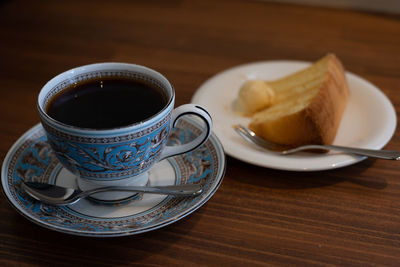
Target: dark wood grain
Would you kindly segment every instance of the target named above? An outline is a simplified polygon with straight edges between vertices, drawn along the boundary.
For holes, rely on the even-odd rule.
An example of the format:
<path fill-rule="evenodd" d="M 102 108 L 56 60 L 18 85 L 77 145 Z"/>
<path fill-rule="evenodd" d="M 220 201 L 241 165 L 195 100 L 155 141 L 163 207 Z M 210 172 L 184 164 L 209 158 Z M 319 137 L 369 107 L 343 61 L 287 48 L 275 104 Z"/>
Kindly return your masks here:
<path fill-rule="evenodd" d="M 347 69 L 374 83 L 389 97 L 398 113 L 400 106 L 400 16 L 344 10 L 276 4 L 260 1 L 60 1 L 0 1 L 0 90 L 0 156 L 3 160 L 6 153 L 19 136 L 39 121 L 36 111 L 36 97 L 41 87 L 53 76 L 72 67 L 95 62 L 118 61 L 141 64 L 155 69 L 166 75 L 174 85 L 177 93 L 176 105 L 189 102 L 196 89 L 209 77 L 227 68 L 248 62 L 279 59 L 314 61 L 328 52 L 335 52 Z M 159 230 L 130 237 L 101 239 L 72 236 L 48 230 L 31 223 L 12 208 L 4 196 L 0 195 L 0 266 L 56 265 L 65 266 L 85 266 L 93 264 L 99 266 L 242 266 L 281 265 L 400 266 L 400 167 L 399 162 L 369 159 L 343 169 L 306 173 L 288 172 L 256 167 L 228 157 L 226 175 L 222 186 L 206 205 L 185 219 Z M 400 133 L 397 129 L 387 148 L 400 150 Z"/>

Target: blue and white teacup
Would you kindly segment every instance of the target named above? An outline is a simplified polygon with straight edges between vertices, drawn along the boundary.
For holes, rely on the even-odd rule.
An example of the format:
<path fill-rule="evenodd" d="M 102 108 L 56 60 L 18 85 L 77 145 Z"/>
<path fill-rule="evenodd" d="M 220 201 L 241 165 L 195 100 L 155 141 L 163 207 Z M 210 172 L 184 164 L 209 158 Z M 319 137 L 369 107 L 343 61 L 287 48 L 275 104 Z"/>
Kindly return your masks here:
<path fill-rule="evenodd" d="M 197 105 L 187 104 L 174 109 L 175 92 L 173 86 L 162 74 L 143 66 L 124 63 L 98 63 L 75 68 L 62 73 L 50 80 L 41 90 L 38 97 L 38 109 L 41 121 L 50 144 L 63 166 L 77 176 L 79 189 L 86 190 L 98 187 L 116 185 L 121 186 L 130 185 L 143 186 L 148 183 L 148 171 L 157 161 L 176 155 L 186 153 L 195 149 L 204 143 L 209 137 L 212 127 L 211 117 L 205 109 Z M 122 127 L 110 129 L 94 129 L 82 128 L 65 124 L 50 117 L 46 112 L 47 105 L 52 98 L 75 83 L 101 77 L 116 77 L 141 79 L 147 83 L 156 85 L 164 91 L 168 99 L 167 104 L 154 115 L 142 121 Z M 188 143 L 175 146 L 166 146 L 170 131 L 181 117 L 188 114 L 195 115 L 201 118 L 204 122 L 204 130 L 197 138 Z M 96 198 L 106 201 L 111 201 L 128 198 L 133 193 L 119 192 L 97 193 Z"/>

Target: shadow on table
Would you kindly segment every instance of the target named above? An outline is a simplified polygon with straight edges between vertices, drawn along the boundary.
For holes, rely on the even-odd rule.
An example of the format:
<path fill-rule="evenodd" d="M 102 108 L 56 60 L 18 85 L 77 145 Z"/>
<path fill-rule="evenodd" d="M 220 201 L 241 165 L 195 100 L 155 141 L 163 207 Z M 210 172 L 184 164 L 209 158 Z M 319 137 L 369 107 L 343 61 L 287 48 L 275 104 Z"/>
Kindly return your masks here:
<path fill-rule="evenodd" d="M 136 265 L 141 266 L 145 263 L 149 263 L 161 266 L 165 263 L 163 257 L 157 255 L 164 254 L 166 249 L 173 260 L 178 258 L 173 256 L 175 249 L 173 247 L 182 238 L 188 234 L 201 218 L 201 211 L 199 216 L 197 212 L 195 218 L 192 213 L 190 220 L 182 220 L 175 223 L 153 231 L 135 235 L 120 237 L 110 237 L 106 238 L 94 237 L 84 237 L 71 235 L 53 231 L 39 226 L 32 223 L 16 213 L 13 219 L 15 223 L 10 230 L 16 232 L 15 235 L 20 237 L 20 242 L 14 246 L 18 248 L 24 247 L 29 248 L 25 251 L 23 257 L 18 257 L 18 262 L 34 263 L 43 266 L 119 266 Z"/>
<path fill-rule="evenodd" d="M 372 166 L 376 160 L 372 159 L 367 159 L 359 163 L 349 166 L 337 169 L 321 171 L 305 172 L 289 171 L 277 170 L 255 166 L 247 163 L 242 162 L 231 157 L 228 157 L 228 166 L 226 176 L 242 183 L 272 188 L 293 189 L 298 189 L 320 187 L 328 186 L 343 182 L 350 182 L 364 187 L 378 189 L 384 189 L 387 185 L 386 180 L 381 177 L 372 176 L 371 174 L 365 176 L 364 172 Z"/>
<path fill-rule="evenodd" d="M 188 234 L 197 220 L 195 218 L 191 218 L 191 220 L 180 221 L 173 225 L 166 226 L 166 227 L 149 232 L 132 236 L 109 238 L 104 239 L 79 237 L 78 241 L 85 243 L 89 246 L 97 246 L 94 248 L 89 248 L 84 255 L 94 259 L 99 258 L 99 263 L 106 261 L 114 266 L 136 264 L 147 262 L 155 264 L 163 265 L 162 261 L 159 262 L 157 255 L 165 254 L 165 250 L 171 250 L 171 246 L 177 243 L 180 239 Z M 70 237 L 72 243 L 76 242 L 76 238 Z"/>

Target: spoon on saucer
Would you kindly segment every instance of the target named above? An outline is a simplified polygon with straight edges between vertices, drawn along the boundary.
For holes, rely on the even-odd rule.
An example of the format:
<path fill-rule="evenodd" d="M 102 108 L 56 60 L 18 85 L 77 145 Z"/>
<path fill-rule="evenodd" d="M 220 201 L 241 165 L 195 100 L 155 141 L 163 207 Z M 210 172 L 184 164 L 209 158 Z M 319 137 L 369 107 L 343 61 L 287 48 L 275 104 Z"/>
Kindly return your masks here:
<path fill-rule="evenodd" d="M 149 193 L 156 194 L 161 194 L 179 196 L 196 196 L 202 193 L 202 185 L 198 184 L 186 184 L 166 186 L 156 186 L 152 187 L 146 186 L 111 186 L 98 188 L 85 191 L 77 189 L 61 187 L 56 185 L 36 182 L 22 182 L 22 189 L 29 195 L 35 199 L 47 204 L 58 205 L 67 205 L 72 204 L 81 199 L 96 193 L 113 191 Z"/>
<path fill-rule="evenodd" d="M 265 149 L 270 151 L 274 151 L 282 155 L 287 155 L 306 150 L 313 150 L 317 149 L 321 150 L 330 150 L 349 153 L 361 156 L 373 157 L 374 158 L 396 160 L 400 160 L 400 152 L 391 150 L 382 150 L 366 149 L 350 147 L 331 145 L 314 145 L 316 144 L 305 145 L 293 148 L 273 143 L 265 140 L 261 138 L 248 128 L 244 126 L 240 125 L 234 125 L 233 127 L 236 132 L 247 141 Z"/>

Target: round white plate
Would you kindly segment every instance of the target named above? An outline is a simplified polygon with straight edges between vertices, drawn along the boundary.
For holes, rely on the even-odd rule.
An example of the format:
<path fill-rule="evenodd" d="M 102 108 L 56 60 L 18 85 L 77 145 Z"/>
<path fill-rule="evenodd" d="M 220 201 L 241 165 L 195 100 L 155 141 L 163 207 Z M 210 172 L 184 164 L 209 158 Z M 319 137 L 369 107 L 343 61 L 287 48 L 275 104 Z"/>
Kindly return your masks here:
<path fill-rule="evenodd" d="M 158 162 L 149 172 L 149 181 L 151 186 L 194 183 L 202 183 L 204 192 L 198 196 L 181 198 L 163 195 L 145 194 L 139 199 L 120 205 L 99 205 L 85 199 L 67 206 L 55 206 L 42 203 L 28 196 L 21 188 L 21 181 L 33 181 L 56 184 L 67 187 L 76 187 L 76 177 L 61 165 L 50 148 L 42 126 L 38 124 L 22 136 L 12 147 L 4 160 L 1 175 L 1 181 L 4 193 L 12 206 L 26 218 L 44 227 L 65 233 L 84 236 L 108 237 L 137 234 L 157 229 L 175 222 L 187 216 L 205 204 L 217 190 L 222 181 L 225 171 L 225 156 L 222 146 L 214 134 L 201 146 L 193 151 Z M 178 129 L 173 129 L 169 138 L 170 144 L 184 143 L 199 135 L 202 130 L 198 123 L 185 117 L 178 122 Z"/>
<path fill-rule="evenodd" d="M 221 141 L 227 154 L 240 160 L 260 166 L 283 170 L 300 171 L 313 171 L 330 169 L 342 167 L 361 161 L 364 157 L 334 152 L 330 152 L 326 154 L 316 154 L 306 153 L 283 156 L 258 148 L 248 143 L 235 133 L 232 126 L 238 124 L 248 125 L 250 119 L 237 115 L 232 109 L 232 104 L 236 98 L 240 88 L 245 80 L 251 79 L 274 80 L 307 67 L 312 63 L 293 61 L 268 61 L 247 64 L 235 67 L 222 72 L 209 79 L 200 87 L 192 98 L 192 102 L 204 106 L 212 116 L 214 124 L 214 131 Z M 338 145 L 374 149 L 380 149 L 386 145 L 393 135 L 396 125 L 396 116 L 395 111 L 390 101 L 376 86 L 356 75 L 346 72 L 346 76 L 350 90 L 350 95 L 334 144 Z"/>

